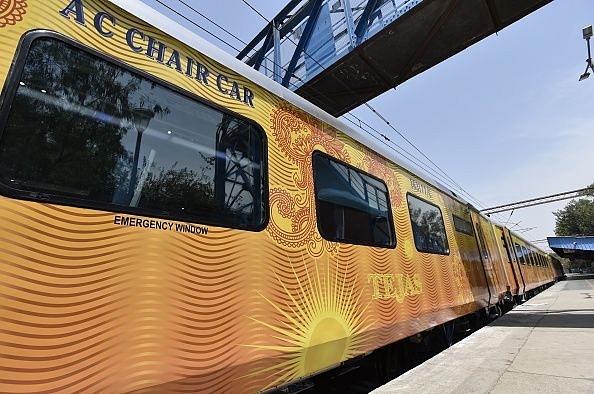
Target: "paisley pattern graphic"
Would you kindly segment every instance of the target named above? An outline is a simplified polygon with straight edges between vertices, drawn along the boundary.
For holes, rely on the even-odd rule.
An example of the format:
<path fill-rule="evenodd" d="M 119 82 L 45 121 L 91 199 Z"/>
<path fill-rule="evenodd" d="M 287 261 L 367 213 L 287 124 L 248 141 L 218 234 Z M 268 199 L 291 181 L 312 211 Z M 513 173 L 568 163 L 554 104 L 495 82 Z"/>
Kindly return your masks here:
<path fill-rule="evenodd" d="M 26 0 L 2 0 L 0 3 L 0 28 L 4 28 L 9 25 L 14 25 L 19 22 L 22 21 L 26 12 L 27 2 Z"/>
<path fill-rule="evenodd" d="M 320 257 L 324 249 L 322 245 L 326 245 L 328 251 L 336 250 L 336 245 L 321 238 L 317 232 L 316 223 L 314 188 L 314 183 L 312 171 L 312 150 L 320 150 L 330 154 L 349 164 L 350 158 L 344 149 L 344 144 L 336 139 L 334 132 L 323 131 L 321 122 L 313 117 L 288 105 L 282 105 L 272 111 L 271 118 L 272 134 L 276 143 L 286 158 L 290 161 L 291 167 L 287 169 L 283 179 L 288 183 L 292 183 L 295 187 L 289 192 L 289 187 L 271 187 L 270 193 L 271 219 L 268 231 L 274 240 L 285 247 L 294 248 L 306 247 L 310 255 L 314 257 Z"/>

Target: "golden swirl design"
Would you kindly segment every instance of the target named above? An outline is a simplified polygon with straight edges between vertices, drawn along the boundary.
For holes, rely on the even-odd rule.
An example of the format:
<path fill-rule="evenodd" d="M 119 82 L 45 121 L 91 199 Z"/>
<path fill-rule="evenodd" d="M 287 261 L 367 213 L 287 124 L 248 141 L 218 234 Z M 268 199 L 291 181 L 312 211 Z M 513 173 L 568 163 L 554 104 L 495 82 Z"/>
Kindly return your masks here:
<path fill-rule="evenodd" d="M 177 232 L 157 232 L 147 229 L 113 226 L 113 214 L 108 213 L 0 198 L 3 219 L 0 223 L 0 299 L 0 392 L 126 392 L 156 387 L 155 392 L 191 386 L 193 392 L 204 392 L 216 387 L 223 392 L 257 391 L 265 384 L 256 377 L 238 381 L 255 362 L 252 350 L 236 346 L 253 337 L 256 328 L 240 324 L 248 307 L 258 309 L 258 302 L 246 295 L 266 285 L 252 273 L 261 248 L 274 260 L 286 260 L 286 255 L 275 257 L 270 251 L 273 244 L 263 245 L 261 234 L 245 234 L 227 229 L 209 228 L 208 239 Z M 251 272 L 252 280 L 246 284 L 245 277 Z"/>
<path fill-rule="evenodd" d="M 287 105 L 283 105 L 274 109 L 271 115 L 271 122 L 272 134 L 280 150 L 293 166 L 279 169 L 284 174 L 284 178 L 293 183 L 296 189 L 278 188 L 271 188 L 270 193 L 271 219 L 268 229 L 269 234 L 277 243 L 290 248 L 297 248 L 306 247 L 312 257 L 320 257 L 324 249 L 336 253 L 336 244 L 322 239 L 316 231 L 315 201 L 313 193 L 314 185 L 311 154 L 316 149 L 324 151 L 345 162 L 349 162 L 349 156 L 344 149 L 344 144 L 336 139 L 332 132 L 322 131 L 322 123 L 312 116 Z"/>
<path fill-rule="evenodd" d="M 26 12 L 27 3 L 26 0 L 5 0 L 0 3 L 0 28 L 3 28 L 9 25 L 14 25 L 19 22 L 23 20 L 23 16 Z"/>

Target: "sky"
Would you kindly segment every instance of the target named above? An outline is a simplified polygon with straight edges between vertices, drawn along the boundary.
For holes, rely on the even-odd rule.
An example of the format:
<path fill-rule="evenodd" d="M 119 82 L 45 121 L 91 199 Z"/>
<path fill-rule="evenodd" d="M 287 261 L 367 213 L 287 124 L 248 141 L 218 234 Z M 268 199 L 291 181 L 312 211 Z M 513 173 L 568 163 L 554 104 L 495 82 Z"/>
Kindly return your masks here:
<path fill-rule="evenodd" d="M 370 105 L 375 109 L 473 197 L 472 203 L 480 209 L 583 188 L 594 183 L 594 76 L 579 83 L 578 78 L 586 69 L 587 47 L 582 35 L 582 27 L 594 24 L 594 0 L 553 0 L 552 2 L 511 25 L 370 101 Z M 241 0 L 198 1 L 194 0 L 141 0 L 164 14 L 181 23 L 209 41 L 234 56 L 244 45 L 183 4 L 187 4 L 245 42 L 249 42 L 266 24 L 265 20 Z M 554 236 L 555 220 L 553 213 L 565 207 L 567 200 L 494 215 L 493 218 L 548 252 L 547 236 Z M 387 136 L 399 145 L 406 146 L 402 138 L 366 107 L 361 106 L 351 112 Z M 249 4 L 267 19 L 272 19 L 288 1 L 248 0 Z M 191 18 L 201 29 L 172 13 L 164 4 Z M 203 30 L 207 30 L 232 45 L 227 45 Z M 594 38 L 590 43 L 594 51 Z"/>

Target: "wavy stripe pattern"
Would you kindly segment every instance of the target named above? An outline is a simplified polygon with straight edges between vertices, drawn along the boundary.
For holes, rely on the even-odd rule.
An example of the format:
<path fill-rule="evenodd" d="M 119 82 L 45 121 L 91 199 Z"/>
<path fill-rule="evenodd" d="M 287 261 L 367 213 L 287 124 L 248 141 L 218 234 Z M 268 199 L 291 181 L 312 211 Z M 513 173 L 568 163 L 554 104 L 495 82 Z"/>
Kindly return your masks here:
<path fill-rule="evenodd" d="M 112 213 L 0 198 L 0 392 L 234 392 L 256 392 L 300 378 L 431 327 L 484 305 L 485 292 L 472 241 L 459 236 L 450 239 L 449 256 L 420 253 L 415 248 L 405 194 L 415 192 L 410 183 L 423 181 L 366 149 L 360 144 L 206 57 L 104 1 L 84 0 L 86 25 L 76 23 L 72 12 L 67 19 L 58 13 L 68 2 L 32 1 L 20 20 L 1 29 L 0 83 L 4 83 L 19 39 L 28 30 L 42 28 L 54 30 L 176 86 L 257 121 L 266 130 L 271 198 L 271 222 L 264 232 L 247 232 L 211 227 L 202 235 L 115 225 Z M 318 148 L 387 182 L 398 244 L 393 250 L 326 242 L 317 231 L 311 172 L 311 152 Z M 207 86 L 130 49 L 125 42 L 125 31 L 133 26 L 208 67 L 212 72 Z M 222 73 L 255 92 L 255 109 L 216 90 L 216 74 Z M 100 11 L 109 12 L 118 19 L 111 38 L 102 37 L 93 26 L 93 16 Z M 451 214 L 456 204 L 434 190 L 427 198 L 442 209 L 447 234 L 454 234 Z M 535 266 L 530 274 L 534 282 L 545 279 Z"/>

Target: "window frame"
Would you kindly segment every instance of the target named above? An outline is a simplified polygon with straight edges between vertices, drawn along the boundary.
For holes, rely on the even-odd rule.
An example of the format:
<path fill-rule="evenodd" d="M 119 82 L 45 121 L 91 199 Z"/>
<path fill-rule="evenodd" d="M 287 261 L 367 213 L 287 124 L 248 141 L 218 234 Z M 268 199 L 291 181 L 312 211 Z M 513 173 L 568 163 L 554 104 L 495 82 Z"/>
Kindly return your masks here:
<path fill-rule="evenodd" d="M 406 192 L 406 200 L 409 216 L 409 220 L 413 237 L 413 242 L 417 251 L 423 253 L 441 255 L 447 256 L 451 254 L 450 241 L 447 233 L 447 229 L 445 223 L 443 212 L 438 205 L 410 192 Z M 420 249 L 416 241 L 411 214 L 409 199 L 409 197 L 414 198 L 434 207 L 439 211 L 440 215 L 441 223 L 443 227 L 446 246 L 446 252 L 439 252 L 434 250 L 430 250 Z"/>
<path fill-rule="evenodd" d="M 146 80 L 198 104 L 204 106 L 250 125 L 261 140 L 261 159 L 258 163 L 261 167 L 261 182 L 260 189 L 262 200 L 261 221 L 256 225 L 239 225 L 228 220 L 215 220 L 197 215 L 187 215 L 153 210 L 79 198 L 47 192 L 41 192 L 14 188 L 0 181 L 0 194 L 11 198 L 83 208 L 157 218 L 258 232 L 263 230 L 267 227 L 269 220 L 269 202 L 268 145 L 267 136 L 262 126 L 255 120 L 234 112 L 217 103 L 208 100 L 169 82 L 161 79 L 143 70 L 131 66 L 119 59 L 108 55 L 95 48 L 84 45 L 58 32 L 42 29 L 27 32 L 21 37 L 13 58 L 12 64 L 7 74 L 4 86 L 0 94 L 0 140 L 2 139 L 29 53 L 34 42 L 38 39 L 50 39 L 55 40 L 107 63 Z"/>
<path fill-rule="evenodd" d="M 454 226 L 454 230 L 460 233 L 470 236 L 475 237 L 474 231 L 473 227 L 472 222 L 468 221 L 465 219 L 455 214 L 452 214 L 452 221 Z M 469 226 L 470 230 L 466 231 L 456 226 L 456 221 L 458 220 L 463 222 Z"/>
<path fill-rule="evenodd" d="M 395 249 L 397 244 L 397 239 L 391 205 L 390 192 L 385 182 L 380 178 L 373 175 L 354 166 L 344 162 L 326 153 L 319 150 L 314 150 L 311 155 L 312 161 L 312 170 L 314 189 L 314 197 L 316 213 L 316 226 L 320 235 L 325 239 L 329 241 L 352 245 L 359 245 L 389 249 Z M 320 205 L 318 202 L 318 195 L 319 189 L 316 180 L 316 169 L 314 163 L 314 159 L 316 156 L 320 156 L 354 171 L 360 175 L 366 176 L 380 183 L 385 187 L 387 211 L 386 216 L 391 234 L 391 242 L 389 245 L 383 244 L 376 244 L 372 242 L 357 241 L 353 240 L 341 239 L 337 237 L 329 236 L 321 226 L 320 223 Z"/>
<path fill-rule="evenodd" d="M 516 253 L 517 258 L 522 265 L 526 265 L 526 260 L 524 254 L 524 252 L 520 243 L 514 242 L 514 246 Z"/>

